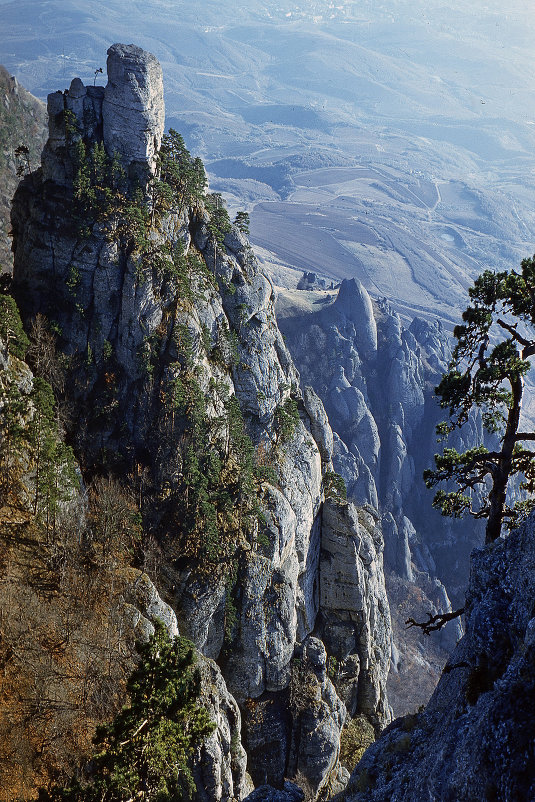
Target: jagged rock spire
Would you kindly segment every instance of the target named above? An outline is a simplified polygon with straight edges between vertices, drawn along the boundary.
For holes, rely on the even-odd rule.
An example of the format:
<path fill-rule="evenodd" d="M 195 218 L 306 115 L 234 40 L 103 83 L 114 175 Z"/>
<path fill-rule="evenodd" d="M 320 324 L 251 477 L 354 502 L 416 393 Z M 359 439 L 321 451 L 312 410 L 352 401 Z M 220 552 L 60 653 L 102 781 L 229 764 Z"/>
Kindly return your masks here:
<path fill-rule="evenodd" d="M 80 136 L 87 143 L 102 141 L 109 155 L 118 154 L 125 168 L 137 167 L 141 175 L 147 168 L 154 173 L 156 155 L 160 146 L 164 130 L 165 113 L 162 70 L 155 56 L 135 45 L 114 44 L 109 49 L 107 63 L 108 82 L 105 88 L 97 86 L 85 86 L 80 78 L 74 78 L 68 91 L 51 93 L 48 97 L 49 129 L 49 139 L 43 164 L 45 180 L 51 179 L 60 184 L 68 178 L 68 167 L 65 176 L 60 155 L 66 141 L 64 111 L 68 110 L 75 115 Z"/>
<path fill-rule="evenodd" d="M 335 308 L 344 314 L 347 319 L 355 325 L 357 342 L 361 353 L 366 357 L 373 357 L 377 350 L 377 328 L 370 296 L 362 284 L 355 278 L 342 280 L 335 304 Z"/>
<path fill-rule="evenodd" d="M 164 130 L 165 112 L 163 96 L 163 82 L 161 66 L 155 56 L 134 45 L 113 44 L 109 49 L 107 63 L 108 83 L 104 91 L 104 99 L 102 107 L 104 145 L 108 153 L 118 152 L 128 165 L 133 161 L 147 164 L 152 167 L 159 148 Z"/>

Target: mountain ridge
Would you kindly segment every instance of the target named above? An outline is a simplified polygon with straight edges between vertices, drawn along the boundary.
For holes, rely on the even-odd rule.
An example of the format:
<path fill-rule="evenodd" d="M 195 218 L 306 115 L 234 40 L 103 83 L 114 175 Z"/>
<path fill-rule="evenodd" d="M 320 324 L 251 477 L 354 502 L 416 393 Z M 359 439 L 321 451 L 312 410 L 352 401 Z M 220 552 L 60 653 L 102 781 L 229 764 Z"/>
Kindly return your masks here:
<path fill-rule="evenodd" d="M 55 334 L 68 376 L 60 396 L 70 410 L 65 425 L 87 482 L 99 476 L 121 478 L 138 499 L 144 533 L 156 540 L 154 580 L 165 601 L 176 609 L 179 628 L 207 658 L 217 660 L 222 674 L 220 691 L 231 701 L 215 700 L 213 709 L 240 707 L 241 719 L 234 713 L 231 733 L 225 725 L 202 754 L 198 794 L 212 799 L 246 793 L 244 748 L 253 782 L 282 788 L 285 777 L 300 778 L 312 799 L 328 786 L 342 787 L 348 774 L 338 761 L 340 735 L 345 719 L 363 717 L 377 732 L 390 717 L 385 687 L 390 651 L 390 621 L 382 568 L 382 537 L 373 518 L 362 516 L 323 484 L 331 471 L 328 421 L 314 392 L 301 393 L 298 376 L 275 320 L 272 283 L 260 272 L 246 237 L 231 223 L 218 197 L 204 194 L 202 166 L 190 157 L 176 131 L 165 135 L 157 153 L 152 108 L 159 106 L 160 80 L 152 57 L 130 46 L 114 45 L 108 51 L 109 88 L 86 87 L 76 78 L 67 91 L 49 96 L 50 139 L 43 153 L 43 168 L 21 181 L 12 211 L 15 261 L 13 287 L 27 325 L 39 314 Z M 132 88 L 131 73 L 138 74 L 136 102 L 128 118 L 131 134 L 117 153 L 105 153 L 117 117 L 104 114 L 108 93 Z M 346 571 L 339 589 L 329 579 L 339 560 Z"/>

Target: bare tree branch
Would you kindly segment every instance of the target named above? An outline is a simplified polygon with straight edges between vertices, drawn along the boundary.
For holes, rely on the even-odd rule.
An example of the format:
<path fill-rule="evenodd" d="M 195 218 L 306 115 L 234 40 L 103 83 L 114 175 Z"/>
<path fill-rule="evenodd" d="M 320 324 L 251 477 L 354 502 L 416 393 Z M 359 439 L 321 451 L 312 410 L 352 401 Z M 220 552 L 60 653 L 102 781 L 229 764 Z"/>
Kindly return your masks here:
<path fill-rule="evenodd" d="M 429 635 L 433 631 L 438 631 L 449 621 L 461 616 L 464 612 L 464 607 L 448 613 L 442 613 L 434 615 L 428 612 L 428 621 L 424 622 L 417 622 L 412 618 L 406 619 L 406 628 L 416 627 L 421 628 L 424 634 Z"/>

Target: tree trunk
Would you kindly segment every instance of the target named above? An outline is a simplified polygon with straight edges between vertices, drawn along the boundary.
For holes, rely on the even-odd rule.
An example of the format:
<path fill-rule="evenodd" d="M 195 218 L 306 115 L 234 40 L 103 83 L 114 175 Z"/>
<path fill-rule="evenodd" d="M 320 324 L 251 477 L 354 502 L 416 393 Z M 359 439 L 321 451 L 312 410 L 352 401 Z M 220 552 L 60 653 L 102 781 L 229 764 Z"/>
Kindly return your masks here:
<path fill-rule="evenodd" d="M 491 491 L 489 495 L 490 508 L 486 528 L 485 543 L 489 544 L 500 536 L 506 502 L 507 483 L 512 469 L 512 457 L 519 425 L 523 388 L 523 376 L 518 376 L 511 382 L 512 402 L 508 415 L 505 433 L 503 439 L 497 469 L 493 476 L 493 482 Z"/>

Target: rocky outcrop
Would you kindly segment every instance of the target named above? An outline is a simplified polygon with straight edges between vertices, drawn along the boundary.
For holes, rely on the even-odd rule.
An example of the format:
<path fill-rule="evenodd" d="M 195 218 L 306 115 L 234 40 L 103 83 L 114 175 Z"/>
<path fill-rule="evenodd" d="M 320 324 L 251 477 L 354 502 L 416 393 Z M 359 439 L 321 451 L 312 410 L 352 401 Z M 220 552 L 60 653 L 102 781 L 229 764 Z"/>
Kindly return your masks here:
<path fill-rule="evenodd" d="M 370 296 L 361 283 L 356 279 L 345 279 L 340 286 L 336 302 L 336 311 L 339 315 L 339 321 L 342 327 L 351 326 L 357 351 L 366 359 L 373 358 L 377 350 L 377 328 Z"/>
<path fill-rule="evenodd" d="M 13 262 L 11 250 L 10 227 L 10 208 L 13 195 L 20 180 L 18 176 L 20 169 L 24 172 L 35 169 L 39 165 L 41 151 L 46 141 L 47 130 L 45 105 L 22 87 L 14 77 L 0 64 L 0 128 L 2 132 L 2 139 L 0 143 L 0 273 L 11 273 Z M 28 147 L 28 154 L 18 159 L 14 153 L 20 145 Z"/>
<path fill-rule="evenodd" d="M 172 639 L 179 635 L 176 615 L 172 608 L 162 600 L 155 586 L 146 573 L 133 568 L 128 568 L 118 572 L 117 580 L 125 585 L 119 607 L 116 611 L 116 615 L 130 627 L 137 640 L 146 642 L 155 631 L 154 622 L 158 619 L 163 625 Z"/>
<path fill-rule="evenodd" d="M 466 600 L 466 633 L 450 657 L 433 697 L 423 713 L 396 720 L 366 753 L 356 769 L 344 798 L 349 802 L 418 802 L 456 800 L 471 802 L 494 799 L 510 802 L 535 798 L 535 771 L 533 761 L 533 721 L 535 714 L 535 624 L 533 602 L 535 591 L 535 520 L 532 515 L 518 530 L 473 554 L 469 587 Z"/>
<path fill-rule="evenodd" d="M 337 782 L 343 786 L 346 779 L 341 768 L 337 763 L 341 731 L 346 719 L 346 708 L 337 696 L 333 683 L 327 675 L 327 655 L 323 643 L 316 638 L 308 637 L 296 659 L 290 689 L 290 703 L 293 715 L 292 742 L 288 768 L 289 774 L 305 791 L 305 798 L 314 798 L 327 786 L 330 790 Z"/>
<path fill-rule="evenodd" d="M 68 93 L 52 95 L 51 139 L 44 152 L 42 174 L 20 186 L 13 210 L 15 285 L 26 322 L 40 312 L 52 321 L 70 365 L 68 396 L 77 413 L 71 435 L 87 471 L 129 473 L 142 500 L 145 524 L 158 536 L 163 553 L 160 592 L 176 613 L 180 634 L 189 637 L 205 657 L 206 703 L 221 724 L 207 744 L 197 777 L 202 800 L 241 798 L 250 790 L 244 774 L 246 750 L 252 781 L 282 788 L 286 777 L 302 777 L 312 798 L 340 774 L 337 763 L 345 706 L 323 670 L 331 653 L 317 637 L 338 619 L 353 628 L 353 640 L 335 647 L 353 672 L 343 687 L 354 712 L 365 713 L 379 729 L 390 717 L 384 691 L 390 651 L 388 618 L 381 575 L 382 547 L 379 536 L 361 532 L 352 507 L 336 513 L 332 504 L 324 506 L 323 475 L 331 466 L 333 436 L 322 404 L 312 389 L 300 392 L 299 377 L 275 319 L 273 285 L 260 271 L 248 242 L 236 228 L 214 237 L 214 221 L 201 199 L 180 205 L 148 223 L 143 249 L 129 236 L 120 220 L 101 219 L 82 230 L 72 215 L 73 151 L 65 136 L 65 109 L 78 119 L 77 133 L 89 154 L 96 145 L 116 143 L 134 188 L 154 163 L 150 142 L 159 143 L 159 79 L 153 56 L 116 44 L 109 50 L 109 83 L 103 96 L 74 80 Z M 298 713 L 290 704 L 295 661 L 315 649 L 324 657 L 315 693 Z M 198 508 L 198 518 L 186 526 L 185 497 L 207 491 L 195 461 L 202 448 L 217 456 L 207 467 L 223 482 Z M 336 551 L 346 547 L 344 573 L 350 608 L 345 612 L 322 553 L 323 547 Z M 112 102 L 124 103 L 136 92 L 131 119 L 135 135 L 122 138 L 124 115 L 117 123 Z M 372 321 L 368 314 L 367 348 L 374 349 Z M 306 734 L 309 718 L 317 731 L 312 740 Z M 357 292 L 363 310 L 370 310 L 365 298 Z"/>
<path fill-rule="evenodd" d="M 165 112 L 163 97 L 163 79 L 161 67 L 157 59 L 151 54 L 134 45 L 116 44 L 109 48 L 107 63 L 108 82 L 104 90 L 102 109 L 103 143 L 107 152 L 111 154 L 118 153 L 126 165 L 135 162 L 149 165 L 154 172 L 155 159 L 159 149 L 164 130 Z"/>
<path fill-rule="evenodd" d="M 320 599 L 321 621 L 319 630 L 331 658 L 331 675 L 339 694 L 352 717 L 359 711 L 366 714 L 379 730 L 382 722 L 389 716 L 385 685 L 390 659 L 388 651 L 391 636 L 390 613 L 385 589 L 382 565 L 382 537 L 376 521 L 371 514 L 361 510 L 361 524 L 354 505 L 339 505 L 330 501 L 325 504 L 323 519 L 322 548 L 320 563 Z"/>
<path fill-rule="evenodd" d="M 201 701 L 207 710 L 212 721 L 216 722 L 217 728 L 202 745 L 195 760 L 194 773 L 197 788 L 196 799 L 200 802 L 210 802 L 222 800 L 242 799 L 253 790 L 252 782 L 246 771 L 247 755 L 242 745 L 241 716 L 238 704 L 228 690 L 225 681 L 217 664 L 206 658 L 200 658 L 201 678 Z"/>
<path fill-rule="evenodd" d="M 467 542 L 466 532 L 453 522 L 443 519 L 431 509 L 430 497 L 421 480 L 422 471 L 431 465 L 436 450 L 434 429 L 442 414 L 431 394 L 448 364 L 448 339 L 439 326 L 415 317 L 408 329 L 384 299 L 374 307 L 367 292 L 356 279 L 342 281 L 335 301 L 315 313 L 281 320 L 281 326 L 304 383 L 311 386 L 322 400 L 334 431 L 334 467 L 346 480 L 349 496 L 358 504 L 368 503 L 382 512 L 387 566 L 410 582 L 413 568 L 439 577 L 457 599 L 461 598 L 468 571 L 462 572 L 461 563 L 478 540 L 473 532 Z M 475 441 L 481 434 L 481 422 L 474 418 L 459 436 L 458 446 Z M 455 541 L 459 558 L 453 563 L 443 557 Z"/>
<path fill-rule="evenodd" d="M 311 386 L 322 401 L 333 429 L 333 465 L 346 481 L 348 497 L 359 505 L 368 505 L 377 512 L 384 540 L 385 566 L 402 580 L 409 596 L 416 602 L 420 595 L 408 589 L 417 586 L 427 611 L 451 610 L 450 597 L 460 607 L 466 584 L 470 550 L 480 542 L 478 526 L 445 519 L 432 509 L 431 498 L 422 481 L 423 470 L 432 465 L 436 446 L 435 425 L 443 417 L 433 397 L 433 390 L 447 366 L 449 355 L 447 338 L 439 325 L 416 318 L 407 329 L 385 299 L 373 304 L 367 292 L 356 279 L 342 281 L 334 302 L 323 304 L 321 310 L 281 319 L 280 323 L 304 384 Z M 412 667 L 430 676 L 436 674 L 437 654 L 432 653 L 434 648 L 442 650 L 447 642 L 435 637 L 432 651 L 429 638 L 421 643 L 424 656 L 428 651 L 429 661 L 410 649 L 411 655 L 405 652 L 405 637 L 398 643 L 401 665 L 405 665 L 408 679 Z M 454 447 L 462 450 L 481 438 L 481 421 L 475 416 L 459 434 Z M 397 631 L 402 632 L 405 619 L 413 615 L 414 601 L 401 602 L 397 583 L 398 606 L 395 613 L 405 617 L 396 624 Z M 451 645 L 462 633 L 454 624 L 443 635 Z M 393 692 L 395 709 L 404 710 L 404 702 L 398 705 Z M 416 697 L 414 706 L 427 698 Z"/>
<path fill-rule="evenodd" d="M 48 97 L 49 134 L 43 166 L 43 178 L 66 186 L 73 178 L 73 164 L 65 152 L 70 124 L 73 135 L 87 142 L 101 142 L 109 156 L 117 156 L 132 178 L 143 180 L 147 171 L 153 173 L 156 166 L 156 157 L 164 131 L 165 109 L 163 99 L 163 82 L 161 66 L 153 55 L 134 45 L 116 44 L 109 48 L 107 62 L 108 82 L 106 87 L 86 86 L 78 77 L 72 80 L 69 90 L 52 93 Z M 65 111 L 73 116 L 66 127 L 65 122 Z"/>

